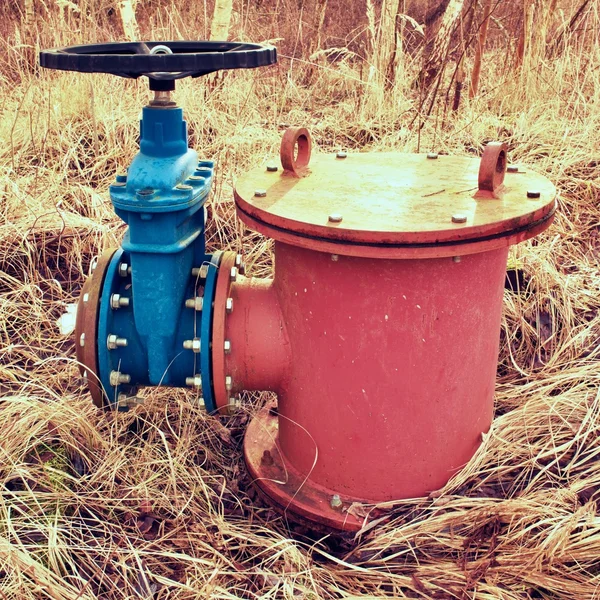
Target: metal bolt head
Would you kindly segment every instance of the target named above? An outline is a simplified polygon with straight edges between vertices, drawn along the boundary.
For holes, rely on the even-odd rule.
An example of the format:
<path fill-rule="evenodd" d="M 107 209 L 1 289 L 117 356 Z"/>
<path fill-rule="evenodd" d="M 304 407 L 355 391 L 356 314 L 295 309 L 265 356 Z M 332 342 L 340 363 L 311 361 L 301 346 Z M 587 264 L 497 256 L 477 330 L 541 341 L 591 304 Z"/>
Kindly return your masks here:
<path fill-rule="evenodd" d="M 196 311 L 202 311 L 203 307 L 203 297 L 199 296 L 195 296 L 197 297 L 191 298 L 186 300 L 185 303 L 186 308 L 191 308 L 195 310 Z"/>
<path fill-rule="evenodd" d="M 231 376 L 226 376 L 225 379 L 225 385 L 226 389 L 228 392 L 232 390 L 233 385 L 233 381 Z"/>
<path fill-rule="evenodd" d="M 333 213 L 328 216 L 328 221 L 332 223 L 338 223 L 342 221 L 343 220 L 343 216 L 342 215 L 337 213 Z"/>
<path fill-rule="evenodd" d="M 133 408 L 138 405 L 144 403 L 144 398 L 139 397 L 135 396 L 128 396 L 121 392 L 118 396 L 117 404 L 118 408 Z"/>
<path fill-rule="evenodd" d="M 226 311 L 228 314 L 232 313 L 233 309 L 233 298 L 227 298 L 226 301 Z"/>
<path fill-rule="evenodd" d="M 518 173 L 519 171 L 519 167 L 516 165 L 508 165 L 507 168 L 507 172 L 510 173 Z"/>
<path fill-rule="evenodd" d="M 189 350 L 193 350 L 194 353 L 200 353 L 201 349 L 201 342 L 200 338 L 197 338 L 197 337 L 190 340 L 185 340 L 183 343 L 183 348 Z"/>
<path fill-rule="evenodd" d="M 224 352 L 225 354 L 229 354 L 231 351 L 231 344 L 230 340 L 225 340 L 224 343 Z"/>
<path fill-rule="evenodd" d="M 338 510 L 342 508 L 343 504 L 341 498 L 338 494 L 334 494 L 331 498 L 330 503 L 331 508 L 335 509 L 333 510 Z"/>
<path fill-rule="evenodd" d="M 89 293 L 85 293 L 83 296 L 83 303 L 87 303 L 89 299 Z"/>
<path fill-rule="evenodd" d="M 231 268 L 230 275 L 230 280 L 231 282 L 235 282 L 237 280 L 238 272 L 238 268 L 234 266 L 234 267 Z"/>
<path fill-rule="evenodd" d="M 192 276 L 194 277 L 198 277 L 201 279 L 206 279 L 208 272 L 208 265 L 202 265 L 201 267 L 197 267 L 192 269 Z"/>
<path fill-rule="evenodd" d="M 427 155 L 427 159 L 434 160 L 438 159 L 439 156 L 438 153 L 433 152 L 429 152 Z"/>
<path fill-rule="evenodd" d="M 127 277 L 131 272 L 131 267 L 126 263 L 119 263 L 118 268 L 118 274 L 122 277 Z"/>
<path fill-rule="evenodd" d="M 128 345 L 128 340 L 125 338 L 121 338 L 114 334 L 109 334 L 107 338 L 107 348 L 110 350 L 114 350 L 118 348 L 125 347 Z"/>
<path fill-rule="evenodd" d="M 347 158 L 347 152 L 343 151 L 338 151 L 336 154 L 336 158 L 339 159 L 343 159 Z"/>
<path fill-rule="evenodd" d="M 257 189 L 256 191 L 255 189 L 254 196 L 257 197 L 266 197 L 267 193 L 268 192 L 264 189 Z"/>
<path fill-rule="evenodd" d="M 86 346 L 85 345 L 85 332 L 81 334 L 79 340 L 79 345 L 82 347 Z"/>
<path fill-rule="evenodd" d="M 122 307 L 128 307 L 130 304 L 130 298 L 126 297 L 123 297 L 118 294 L 111 294 L 110 301 L 111 309 L 116 310 Z"/>
<path fill-rule="evenodd" d="M 200 375 L 195 375 L 191 377 L 186 377 L 186 385 L 190 387 L 193 387 L 197 389 L 201 389 L 202 387 L 202 380 Z"/>
<path fill-rule="evenodd" d="M 454 256 L 453 258 L 453 262 L 456 263 L 460 263 L 462 259 L 462 257 L 460 256 Z"/>
<path fill-rule="evenodd" d="M 121 372 L 112 370 L 109 375 L 109 382 L 111 386 L 115 387 L 121 384 L 126 384 L 130 383 L 131 379 L 131 375 L 121 373 Z"/>
<path fill-rule="evenodd" d="M 528 191 L 527 192 L 527 198 L 535 199 L 541 197 L 541 192 L 536 190 L 530 190 Z"/>
<path fill-rule="evenodd" d="M 229 413 L 231 414 L 237 412 L 241 407 L 241 398 L 240 394 L 236 394 L 238 395 L 234 395 L 230 396 L 228 404 Z"/>
<path fill-rule="evenodd" d="M 270 163 L 266 165 L 266 171 L 269 172 L 277 172 L 279 167 L 275 164 L 274 163 Z"/>
<path fill-rule="evenodd" d="M 331 259 L 333 262 L 337 262 L 339 259 L 339 255 L 335 254 L 331 254 Z"/>
<path fill-rule="evenodd" d="M 181 183 L 175 186 L 176 189 L 182 191 L 189 191 L 193 189 L 194 188 L 190 185 Z"/>
<path fill-rule="evenodd" d="M 90 265 L 90 273 L 94 273 L 98 263 L 98 257 L 94 257 L 91 262 Z"/>
<path fill-rule="evenodd" d="M 467 215 L 466 215 L 462 213 L 455 213 L 457 214 L 453 214 L 451 219 L 453 223 L 456 223 L 460 224 L 468 222 L 467 221 Z"/>

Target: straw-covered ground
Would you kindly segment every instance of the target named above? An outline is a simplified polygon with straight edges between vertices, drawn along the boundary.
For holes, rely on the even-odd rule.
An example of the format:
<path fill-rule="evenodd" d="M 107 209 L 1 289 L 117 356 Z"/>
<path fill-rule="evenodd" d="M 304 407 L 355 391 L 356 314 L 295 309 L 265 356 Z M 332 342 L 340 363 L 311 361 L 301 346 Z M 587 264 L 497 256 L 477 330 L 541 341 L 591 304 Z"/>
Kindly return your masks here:
<path fill-rule="evenodd" d="M 255 498 L 244 471 L 241 448 L 245 425 L 262 398 L 247 398 L 239 415 L 221 419 L 204 415 L 186 393 L 163 389 L 148 391 L 146 403 L 127 414 L 102 414 L 93 407 L 78 374 L 72 338 L 60 334 L 56 321 L 78 295 L 94 255 L 118 243 L 125 227 L 112 211 L 106 188 L 117 170 L 127 166 L 136 151 L 137 117 L 148 96 L 145 82 L 28 69 L 19 46 L 4 47 L 0 122 L 0 599 L 243 598 L 421 598 L 489 600 L 600 598 L 600 353 L 600 143 L 600 50 L 573 47 L 522 71 L 493 71 L 502 61 L 485 62 L 480 96 L 453 114 L 440 103 L 419 133 L 415 119 L 418 96 L 407 81 L 386 94 L 364 80 L 350 58 L 311 67 L 282 58 L 277 68 L 230 74 L 210 84 L 187 80 L 179 85 L 176 98 L 185 108 L 194 147 L 218 163 L 218 179 L 211 201 L 210 247 L 244 248 L 250 273 L 263 276 L 270 271 L 270 242 L 240 227 L 233 210 L 232 185 L 237 174 L 277 153 L 282 123 L 311 127 L 318 153 L 344 147 L 362 151 L 385 149 L 479 154 L 485 140 L 501 139 L 509 143 L 512 159 L 548 175 L 561 191 L 556 223 L 536 241 L 512 249 L 510 264 L 519 283 L 506 290 L 494 426 L 464 471 L 432 496 L 368 509 L 363 532 L 350 539 L 320 538 L 295 530 Z"/>

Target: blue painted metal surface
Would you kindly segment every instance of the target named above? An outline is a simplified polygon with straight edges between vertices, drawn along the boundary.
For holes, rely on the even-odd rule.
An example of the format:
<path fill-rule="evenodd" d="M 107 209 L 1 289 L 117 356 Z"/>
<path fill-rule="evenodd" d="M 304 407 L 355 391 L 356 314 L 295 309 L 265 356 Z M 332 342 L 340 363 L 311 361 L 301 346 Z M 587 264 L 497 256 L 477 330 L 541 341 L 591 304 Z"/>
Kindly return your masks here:
<path fill-rule="evenodd" d="M 116 213 L 129 225 L 120 250 L 113 257 L 105 278 L 98 315 L 98 363 L 100 377 L 110 402 L 114 404 L 121 393 L 130 394 L 136 385 L 164 385 L 182 387 L 186 385 L 186 378 L 196 375 L 197 362 L 209 361 L 209 342 L 203 344 L 200 356 L 192 350 L 183 348 L 183 341 L 193 339 L 205 320 L 201 313 L 185 306 L 185 301 L 198 295 L 197 282 L 191 270 L 205 263 L 218 264 L 218 260 L 205 253 L 205 212 L 203 207 L 211 187 L 214 167 L 212 161 L 199 161 L 196 152 L 188 148 L 187 126 L 178 107 L 144 107 L 141 125 L 140 151 L 134 159 L 126 175 L 119 175 L 110 187 L 110 194 Z M 131 377 L 131 384 L 110 386 L 110 371 L 118 371 Z M 127 346 L 109 350 L 106 345 L 109 334 L 127 339 Z M 110 298 L 114 293 L 130 299 L 129 307 L 111 308 Z M 206 303 L 210 313 L 214 289 L 210 288 L 211 302 Z M 212 383 L 208 377 L 203 383 L 210 389 Z M 211 282 L 217 267 L 211 266 Z"/>
<path fill-rule="evenodd" d="M 217 410 L 216 404 L 214 398 L 212 387 L 212 358 L 211 354 L 213 301 L 215 296 L 217 276 L 222 253 L 217 251 L 212 256 L 207 266 L 207 271 L 206 282 L 204 288 L 204 305 L 202 313 L 200 335 L 202 352 L 200 354 L 200 369 L 203 385 L 202 389 L 206 410 L 211 413 Z"/>

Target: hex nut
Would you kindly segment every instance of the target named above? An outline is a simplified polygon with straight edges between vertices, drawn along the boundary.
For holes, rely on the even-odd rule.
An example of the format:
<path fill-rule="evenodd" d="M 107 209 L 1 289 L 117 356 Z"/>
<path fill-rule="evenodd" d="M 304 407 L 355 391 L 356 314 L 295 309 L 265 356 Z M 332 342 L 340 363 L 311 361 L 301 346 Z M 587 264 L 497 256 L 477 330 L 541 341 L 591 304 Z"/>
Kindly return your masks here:
<path fill-rule="evenodd" d="M 237 280 L 238 272 L 238 268 L 234 266 L 234 267 L 231 268 L 230 275 L 230 280 L 231 282 L 235 282 Z"/>
<path fill-rule="evenodd" d="M 109 334 L 107 338 L 107 348 L 110 350 L 114 350 L 118 348 L 125 347 L 128 345 L 128 340 L 125 338 L 121 338 L 114 334 Z"/>
<path fill-rule="evenodd" d="M 266 171 L 269 172 L 277 172 L 279 168 L 278 165 L 271 163 L 270 163 L 266 165 Z"/>
<path fill-rule="evenodd" d="M 125 263 L 119 263 L 118 268 L 118 275 L 124 278 L 131 274 L 131 267 Z"/>
<path fill-rule="evenodd" d="M 518 173 L 519 171 L 519 167 L 516 165 L 508 165 L 506 170 L 507 170 L 508 173 Z"/>
<path fill-rule="evenodd" d="M 111 386 L 115 387 L 121 384 L 127 384 L 131 382 L 131 376 L 127 374 L 124 374 L 118 371 L 112 370 L 109 375 L 109 382 Z"/>
<path fill-rule="evenodd" d="M 331 508 L 335 510 L 339 510 L 343 507 L 343 503 L 340 496 L 338 494 L 334 494 L 331 498 L 330 503 Z"/>
<path fill-rule="evenodd" d="M 193 189 L 194 188 L 190 185 L 182 183 L 175 185 L 175 187 L 176 189 L 182 191 L 189 191 Z"/>
<path fill-rule="evenodd" d="M 197 389 L 201 389 L 202 387 L 202 380 L 200 375 L 195 375 L 191 377 L 186 377 L 185 381 L 187 386 L 196 388 Z"/>
<path fill-rule="evenodd" d="M 343 159 L 347 158 L 347 152 L 343 151 L 338 151 L 336 154 L 336 158 L 339 159 Z"/>
<path fill-rule="evenodd" d="M 85 332 L 81 334 L 79 340 L 79 345 L 82 347 L 86 346 L 85 345 Z"/>
<path fill-rule="evenodd" d="M 194 277 L 198 277 L 201 279 L 206 279 L 206 278 L 208 274 L 208 265 L 204 264 L 200 267 L 197 267 L 192 269 L 192 276 Z"/>
<path fill-rule="evenodd" d="M 190 340 L 185 340 L 183 343 L 183 348 L 189 350 L 193 350 L 194 353 L 200 353 L 201 349 L 201 342 L 200 338 L 197 338 L 197 337 Z"/>
<path fill-rule="evenodd" d="M 433 152 L 429 152 L 427 155 L 427 159 L 433 160 L 438 159 L 439 156 L 438 153 Z"/>
<path fill-rule="evenodd" d="M 130 409 L 140 404 L 144 404 L 144 398 L 136 396 L 128 396 L 121 392 L 118 396 L 117 404 L 118 408 L 126 408 Z"/>
<path fill-rule="evenodd" d="M 203 297 L 199 296 L 195 296 L 197 297 L 191 298 L 186 300 L 185 303 L 186 308 L 190 308 L 195 310 L 196 311 L 200 312 L 203 308 Z"/>
<path fill-rule="evenodd" d="M 231 351 L 231 344 L 230 340 L 225 340 L 224 343 L 224 352 L 225 354 L 229 354 Z"/>
<path fill-rule="evenodd" d="M 233 298 L 230 297 L 226 299 L 226 311 L 229 315 L 230 314 L 233 312 Z"/>
<path fill-rule="evenodd" d="M 87 303 L 89 299 L 89 294 L 87 293 L 86 292 L 83 296 L 82 301 L 83 299 L 83 303 Z"/>
<path fill-rule="evenodd" d="M 541 197 L 541 192 L 536 190 L 530 190 L 528 191 L 527 192 L 527 198 L 535 199 Z"/>
<path fill-rule="evenodd" d="M 462 213 L 455 213 L 457 214 L 453 214 L 451 219 L 453 223 L 461 224 L 467 222 L 467 215 L 466 215 Z"/>
<path fill-rule="evenodd" d="M 342 215 L 337 213 L 333 213 L 328 216 L 328 221 L 332 223 L 338 223 L 342 221 L 343 220 L 343 216 Z"/>
<path fill-rule="evenodd" d="M 256 191 L 255 189 L 254 196 L 257 197 L 266 197 L 267 193 L 268 192 L 264 189 L 257 189 Z"/>
<path fill-rule="evenodd" d="M 111 309 L 116 310 L 122 307 L 128 307 L 130 304 L 130 298 L 126 297 L 123 297 L 118 294 L 112 294 L 110 297 L 110 301 Z"/>
<path fill-rule="evenodd" d="M 232 377 L 228 375 L 228 376 L 225 377 L 225 386 L 227 391 L 229 392 L 231 391 L 233 386 L 233 382 Z"/>

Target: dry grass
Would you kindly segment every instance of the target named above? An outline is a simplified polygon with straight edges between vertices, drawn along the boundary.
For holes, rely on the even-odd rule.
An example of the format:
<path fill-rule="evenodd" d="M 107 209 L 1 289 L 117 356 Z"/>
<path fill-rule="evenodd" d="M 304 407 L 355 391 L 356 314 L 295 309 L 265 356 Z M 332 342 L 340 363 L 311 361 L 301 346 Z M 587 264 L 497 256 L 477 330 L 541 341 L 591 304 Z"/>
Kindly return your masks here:
<path fill-rule="evenodd" d="M 283 58 L 275 69 L 228 75 L 209 91 L 200 81 L 181 83 L 176 98 L 185 107 L 195 148 L 219 163 L 218 181 L 211 203 L 210 246 L 244 248 L 253 275 L 270 273 L 270 243 L 238 225 L 233 211 L 232 186 L 236 174 L 276 153 L 282 122 L 310 127 L 321 152 L 344 147 L 477 153 L 486 139 L 508 140 L 514 160 L 549 174 L 562 191 L 556 224 L 536 243 L 522 244 L 511 253 L 511 266 L 522 271 L 521 291 L 506 291 L 497 395 L 497 419 L 475 458 L 446 488 L 428 497 L 371 508 L 362 534 L 353 539 L 311 538 L 259 503 L 244 474 L 240 448 L 245 425 L 257 404 L 248 397 L 245 410 L 227 421 L 205 416 L 182 391 L 149 389 L 146 404 L 129 414 L 99 414 L 92 406 L 77 374 L 72 340 L 59 334 L 55 321 L 78 294 L 93 257 L 119 240 L 124 226 L 113 214 L 106 189 L 115 171 L 127 165 L 136 151 L 137 116 L 148 95 L 144 84 L 105 77 L 30 72 L 21 49 L 7 38 L 0 103 L 0 526 L 0 599 L 182 598 L 429 598 L 487 600 L 600 598 L 600 442 L 600 276 L 600 148 L 600 57 L 598 47 L 575 38 L 567 51 L 549 63 L 541 56 L 522 73 L 506 71 L 499 50 L 484 59 L 479 97 L 450 117 L 440 103 L 420 132 L 414 124 L 418 99 L 410 87 L 416 63 L 403 56 L 407 76 L 385 95 L 350 51 L 339 55 L 339 61 L 310 66 L 310 87 L 305 86 L 305 64 Z"/>

